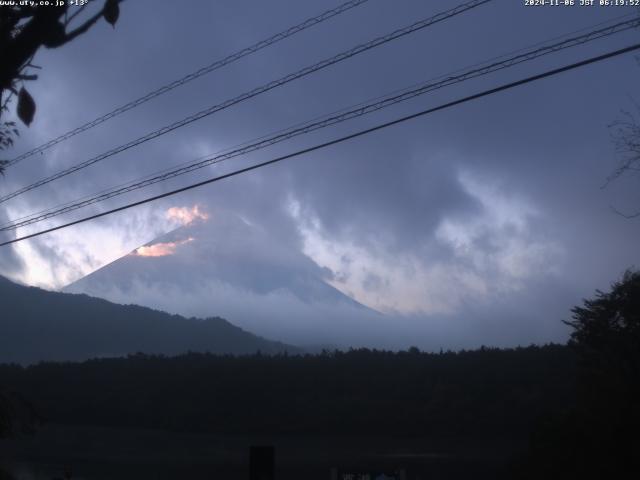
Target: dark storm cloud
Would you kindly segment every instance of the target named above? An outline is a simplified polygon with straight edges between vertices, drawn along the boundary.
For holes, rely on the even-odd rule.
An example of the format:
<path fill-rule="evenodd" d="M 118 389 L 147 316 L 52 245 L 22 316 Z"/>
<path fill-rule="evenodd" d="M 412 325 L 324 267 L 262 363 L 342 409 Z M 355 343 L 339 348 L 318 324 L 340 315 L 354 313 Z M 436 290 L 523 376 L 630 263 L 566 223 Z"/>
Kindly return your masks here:
<path fill-rule="evenodd" d="M 411 295 L 443 298 L 424 303 L 441 313 L 389 320 L 401 332 L 423 331 L 425 344 L 486 342 L 523 342 L 565 338 L 559 320 L 579 298 L 607 285 L 629 266 L 640 263 L 636 246 L 640 224 L 614 215 L 608 207 L 640 206 L 636 182 L 620 182 L 602 191 L 601 184 L 616 164 L 607 128 L 636 93 L 640 68 L 627 56 L 455 108 L 368 137 L 226 181 L 156 204 L 159 214 L 120 214 L 95 224 L 119 237 L 121 254 L 153 238 L 163 228 L 162 213 L 171 206 L 199 203 L 211 210 L 231 210 L 266 231 L 275 239 L 270 248 L 299 251 L 314 245 L 338 249 L 336 264 L 313 266 L 315 274 L 362 290 L 372 295 L 422 282 L 425 290 Z M 526 8 L 519 2 L 498 1 L 259 97 L 109 159 L 7 204 L 12 217 L 88 194 L 438 75 L 620 15 L 624 11 L 595 8 Z M 24 130 L 19 148 L 28 149 L 163 84 L 339 3 L 327 2 L 256 1 L 175 3 L 145 1 L 125 2 L 115 31 L 103 23 L 63 49 L 39 52 L 40 79 L 29 86 L 39 105 L 33 127 Z M 456 5 L 457 1 L 399 2 L 372 0 L 369 4 L 162 97 L 22 163 L 0 180 L 1 192 L 10 191 L 179 119 L 381 34 Z M 635 33 L 626 34 L 432 94 L 409 104 L 250 155 L 107 203 L 113 206 L 253 162 L 266 159 L 552 67 L 632 43 Z M 2 272 L 19 269 L 21 259 L 4 249 Z M 235 277 L 253 286 L 261 281 L 239 265 Z M 470 190 L 465 178 L 490 187 L 488 196 Z M 107 258 L 94 241 L 93 259 Z M 148 299 L 163 299 L 163 292 L 148 290 Z M 292 216 L 292 205 L 299 206 L 299 217 Z M 495 287 L 515 283 L 518 290 Z M 40 249 L 43 258 L 52 258 L 47 250 Z M 193 304 L 207 300 L 189 297 Z"/>
<path fill-rule="evenodd" d="M 388 243 L 394 249 L 415 249 L 433 234 L 440 222 L 447 216 L 471 215 L 481 209 L 475 200 L 462 188 L 456 176 L 458 160 L 444 154 L 419 152 L 414 148 L 398 148 L 397 141 L 390 145 L 388 134 L 369 140 L 367 150 L 349 147 L 337 154 L 325 154 L 314 167 L 317 175 L 298 174 L 293 188 L 302 204 L 308 206 L 310 213 L 319 217 L 329 234 L 341 237 L 355 235 L 363 241 L 372 238 Z"/>

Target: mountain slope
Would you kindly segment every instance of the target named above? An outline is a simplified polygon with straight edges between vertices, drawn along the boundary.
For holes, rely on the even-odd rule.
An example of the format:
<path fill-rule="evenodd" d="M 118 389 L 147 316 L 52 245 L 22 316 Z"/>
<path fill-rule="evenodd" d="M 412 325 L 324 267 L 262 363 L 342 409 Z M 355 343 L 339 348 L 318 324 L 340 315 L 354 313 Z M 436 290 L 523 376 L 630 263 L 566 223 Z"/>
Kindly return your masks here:
<path fill-rule="evenodd" d="M 118 356 L 139 352 L 173 355 L 190 351 L 208 351 L 214 353 L 252 353 L 258 350 L 270 353 L 296 349 L 277 342 L 272 342 L 247 332 L 220 318 L 209 318 L 205 320 L 186 318 L 134 305 L 120 305 L 104 300 L 87 296 L 46 291 L 38 288 L 21 286 L 0 276 L 0 362 L 12 362 L 27 363 L 43 360 L 80 360 L 93 357 Z"/>
<path fill-rule="evenodd" d="M 371 325 L 380 315 L 331 286 L 326 279 L 329 273 L 317 265 L 301 251 L 300 245 L 284 245 L 277 237 L 277 232 L 267 231 L 229 212 L 217 211 L 210 218 L 190 223 L 160 237 L 65 287 L 64 292 L 87 294 L 119 303 L 133 303 L 188 316 L 204 317 L 218 315 L 231 319 L 236 324 L 257 334 L 295 344 L 356 344 L 360 339 L 363 329 L 369 330 Z"/>

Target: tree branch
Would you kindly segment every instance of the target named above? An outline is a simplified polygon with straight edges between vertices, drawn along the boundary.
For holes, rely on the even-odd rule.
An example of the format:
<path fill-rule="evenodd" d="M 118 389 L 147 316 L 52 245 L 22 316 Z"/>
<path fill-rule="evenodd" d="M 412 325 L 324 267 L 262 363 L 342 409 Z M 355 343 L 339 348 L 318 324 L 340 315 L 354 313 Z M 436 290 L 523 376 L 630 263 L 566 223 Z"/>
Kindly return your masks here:
<path fill-rule="evenodd" d="M 85 9 L 88 4 L 84 4 L 76 10 L 76 12 L 71 15 L 67 20 L 65 24 L 65 27 L 69 25 L 73 20 L 76 16 L 77 16 Z"/>
<path fill-rule="evenodd" d="M 22 80 L 32 81 L 37 79 L 38 77 L 38 75 L 32 74 L 28 75 L 24 74 L 19 74 L 17 77 L 17 79 Z"/>
<path fill-rule="evenodd" d="M 613 212 L 627 219 L 631 219 L 640 217 L 640 211 L 630 214 L 626 214 L 618 210 L 616 207 L 610 206 Z"/>
<path fill-rule="evenodd" d="M 106 0 L 102 9 L 97 13 L 93 16 L 87 20 L 80 26 L 66 35 L 64 44 L 72 40 L 78 36 L 84 33 L 100 19 L 104 15 L 106 4 Z M 118 3 L 122 3 L 123 0 L 118 0 Z"/>
<path fill-rule="evenodd" d="M 66 34 L 64 40 L 64 44 L 70 41 L 89 30 L 90 27 L 92 26 L 102 17 L 104 8 L 97 13 L 80 26 L 74 30 Z"/>

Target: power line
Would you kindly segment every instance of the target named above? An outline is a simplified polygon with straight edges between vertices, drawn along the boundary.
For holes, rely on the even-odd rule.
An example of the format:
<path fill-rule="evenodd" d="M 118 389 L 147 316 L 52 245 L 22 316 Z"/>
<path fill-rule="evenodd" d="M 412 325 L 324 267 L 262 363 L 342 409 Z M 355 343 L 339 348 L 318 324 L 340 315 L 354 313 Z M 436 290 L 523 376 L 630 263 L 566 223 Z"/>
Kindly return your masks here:
<path fill-rule="evenodd" d="M 85 168 L 107 158 L 165 134 L 232 106 L 278 87 L 345 60 L 364 52 L 410 34 L 487 3 L 493 0 L 474 0 L 419 21 L 363 44 L 278 79 L 270 82 L 222 103 L 213 106 L 136 139 L 106 152 L 4 196 L 0 198 L 0 204 L 10 199 Z"/>
<path fill-rule="evenodd" d="M 263 162 L 193 184 L 168 192 L 148 198 L 64 224 L 1 243 L 0 246 L 4 246 L 18 242 L 72 226 L 148 203 L 244 173 L 334 145 L 375 132 L 394 125 L 487 96 L 552 76 L 640 49 L 640 42 L 633 45 L 575 63 L 551 70 L 494 88 L 409 115 L 342 137 Z"/>
<path fill-rule="evenodd" d="M 326 11 L 314 17 L 309 18 L 301 23 L 296 25 L 210 64 L 169 83 L 137 99 L 123 105 L 103 115 L 30 150 L 9 161 L 7 168 L 27 158 L 44 151 L 76 135 L 103 123 L 121 114 L 185 84 L 234 62 L 314 26 L 369 1 L 370 0 L 350 0 L 335 8 Z"/>
<path fill-rule="evenodd" d="M 421 82 L 408 87 L 398 89 L 384 95 L 380 95 L 330 113 L 318 116 L 305 122 L 298 123 L 288 128 L 283 129 L 260 136 L 233 146 L 218 150 L 214 153 L 202 156 L 197 159 L 188 161 L 147 174 L 143 176 L 77 199 L 53 206 L 6 222 L 0 225 L 0 229 L 24 220 L 93 198 L 100 195 L 143 181 L 170 171 L 179 167 L 190 165 L 206 159 L 214 155 L 218 155 L 250 144 L 310 123 L 360 106 L 401 93 L 409 91 L 425 83 Z M 443 79 L 467 70 L 494 62 L 508 57 L 554 41 L 558 41 L 585 31 L 627 18 L 637 16 L 631 13 L 614 17 L 604 21 L 585 27 L 521 48 L 514 50 L 448 73 L 434 77 L 430 81 Z"/>
<path fill-rule="evenodd" d="M 425 82 L 404 90 L 399 93 L 390 94 L 380 100 L 368 104 L 364 103 L 321 118 L 320 120 L 310 121 L 281 131 L 272 136 L 265 136 L 252 143 L 247 143 L 242 146 L 171 169 L 166 169 L 160 173 L 148 176 L 141 180 L 127 183 L 74 202 L 70 202 L 8 222 L 0 226 L 0 231 L 8 231 L 33 224 L 136 190 L 215 164 L 273 145 L 300 135 L 305 134 L 371 113 L 445 87 L 514 66 L 553 53 L 631 29 L 640 25 L 640 18 L 625 21 L 559 42 L 528 51 L 511 57 L 476 68 L 472 68 L 461 74 L 437 77 L 445 79 L 435 82 Z"/>
<path fill-rule="evenodd" d="M 380 95 L 343 108 L 328 114 L 321 115 L 305 122 L 301 122 L 289 127 L 254 138 L 233 146 L 218 150 L 210 154 L 150 173 L 137 178 L 80 198 L 40 210 L 8 221 L 0 225 L 0 230 L 23 220 L 66 207 L 124 187 L 129 186 L 180 167 L 193 164 L 206 159 L 214 155 L 218 155 L 258 141 L 300 126 L 306 125 L 311 122 L 329 117 L 366 104 L 378 100 L 412 89 L 424 84 L 424 81 L 404 88 L 395 90 L 384 95 Z M 487 64 L 549 43 L 554 41 L 558 41 L 579 33 L 631 17 L 636 17 L 636 14 L 630 13 L 611 18 L 546 40 L 537 42 L 531 45 L 507 52 L 483 61 L 453 71 L 436 77 L 432 77 L 430 81 L 442 79 L 475 67 Z"/>

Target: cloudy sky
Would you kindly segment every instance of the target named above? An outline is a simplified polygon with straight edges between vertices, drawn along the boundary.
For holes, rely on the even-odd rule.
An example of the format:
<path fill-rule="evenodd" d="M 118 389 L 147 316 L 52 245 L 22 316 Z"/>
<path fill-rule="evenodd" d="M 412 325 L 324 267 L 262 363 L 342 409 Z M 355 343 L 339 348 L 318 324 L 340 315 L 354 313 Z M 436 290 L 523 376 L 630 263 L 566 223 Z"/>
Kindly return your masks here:
<path fill-rule="evenodd" d="M 326 282 L 385 317 L 377 333 L 433 348 L 486 344 L 509 345 L 565 340 L 567 332 L 559 320 L 568 317 L 571 306 L 617 279 L 625 269 L 640 264 L 640 219 L 625 219 L 611 209 L 632 212 L 640 208 L 639 178 L 627 177 L 601 188 L 618 163 L 608 126 L 639 100 L 639 60 L 630 54 L 459 106 L 288 161 L 0 250 L 0 274 L 28 284 L 57 290 L 185 223 L 175 212 L 201 212 L 200 220 L 215 229 L 217 218 L 233 215 L 269 234 L 265 247 L 306 255 Z M 636 11 L 630 7 L 525 7 L 522 1 L 495 1 L 244 102 L 0 205 L 0 223 L 76 199 L 427 80 Z M 115 30 L 103 21 L 81 38 L 58 50 L 41 50 L 35 59 L 41 78 L 26 85 L 38 104 L 32 127 L 24 129 L 10 158 L 188 73 L 339 4 L 335 1 L 254 0 L 169 2 L 125 1 Z M 149 132 L 366 41 L 458 5 L 458 1 L 371 0 L 361 6 L 197 80 L 10 168 L 0 182 L 3 195 Z M 306 147 L 522 77 L 638 42 L 640 35 L 636 29 L 429 94 L 382 111 L 320 131 L 18 231 L 20 236 Z M 187 237 L 174 246 L 157 246 L 169 255 L 193 243 Z M 225 235 L 223 221 L 216 235 Z M 206 263 L 189 266 L 206 270 Z"/>

